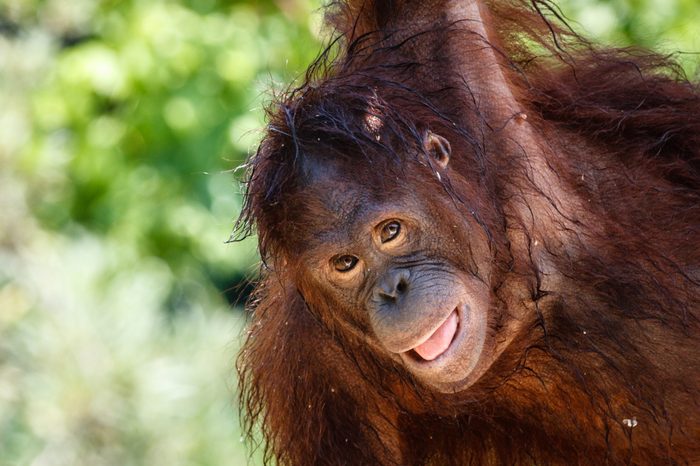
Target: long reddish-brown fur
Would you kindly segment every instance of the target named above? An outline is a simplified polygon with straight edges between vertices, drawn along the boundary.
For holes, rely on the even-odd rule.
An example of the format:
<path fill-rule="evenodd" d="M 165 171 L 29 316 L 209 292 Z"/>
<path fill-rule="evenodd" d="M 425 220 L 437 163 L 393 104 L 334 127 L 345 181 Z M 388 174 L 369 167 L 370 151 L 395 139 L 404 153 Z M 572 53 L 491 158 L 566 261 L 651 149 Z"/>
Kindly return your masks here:
<path fill-rule="evenodd" d="M 700 464 L 700 119 L 700 90 L 667 58 L 639 49 L 602 49 L 572 33 L 548 1 L 495 0 L 487 3 L 493 34 L 489 41 L 507 66 L 510 85 L 528 120 L 555 155 L 547 161 L 570 194 L 586 201 L 592 223 L 576 225 L 565 248 L 542 238 L 563 278 L 555 290 L 541 288 L 541 276 L 528 253 L 514 250 L 507 231 L 520 228 L 531 249 L 535 239 L 525 223 L 515 225 L 505 206 L 514 195 L 506 183 L 532 190 L 517 156 L 500 156 L 488 148 L 504 123 L 480 119 L 479 102 L 473 102 L 470 125 L 458 125 L 457 86 L 428 86 L 430 72 L 446 73 L 438 44 L 432 59 L 415 60 L 397 44 L 385 45 L 393 17 L 400 15 L 405 2 L 338 1 L 329 7 L 329 17 L 338 39 L 311 68 L 304 82 L 271 105 L 267 132 L 256 156 L 249 162 L 249 186 L 240 225 L 257 228 L 264 265 L 261 280 L 252 303 L 248 337 L 239 357 L 240 401 L 250 441 L 261 437 L 265 461 L 285 465 L 316 465 L 653 464 Z M 454 168 L 468 183 L 446 182 L 444 191 L 431 194 L 451 196 L 488 231 L 498 269 L 492 287 L 499 312 L 506 316 L 514 298 L 509 292 L 512 283 L 526 283 L 532 305 L 531 322 L 480 381 L 465 392 L 452 395 L 434 394 L 399 366 L 365 346 L 361 335 L 337 324 L 319 296 L 302 294 L 295 253 L 304 248 L 314 203 L 296 183 L 301 153 L 319 153 L 357 171 L 398 170 L 423 127 L 436 128 L 455 145 Z M 367 108 L 380 113 L 389 142 L 379 143 L 367 129 Z M 402 175 L 419 190 L 418 176 L 407 169 Z M 444 34 L 444 27 L 423 34 Z M 559 199 L 544 199 L 554 207 Z"/>

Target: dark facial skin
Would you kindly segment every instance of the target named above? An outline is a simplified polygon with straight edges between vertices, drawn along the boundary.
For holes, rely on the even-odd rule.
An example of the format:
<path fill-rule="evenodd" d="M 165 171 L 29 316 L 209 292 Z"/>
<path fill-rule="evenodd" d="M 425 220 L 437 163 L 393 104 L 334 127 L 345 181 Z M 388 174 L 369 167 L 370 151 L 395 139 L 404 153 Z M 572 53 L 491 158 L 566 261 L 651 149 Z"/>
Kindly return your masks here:
<path fill-rule="evenodd" d="M 444 216 L 459 218 L 447 194 L 436 189 L 436 196 L 429 198 L 421 197 L 401 186 L 393 186 L 387 199 L 378 199 L 367 188 L 368 183 L 355 177 L 348 177 L 340 167 L 316 167 L 308 191 L 323 204 L 323 214 L 317 219 L 323 230 L 313 235 L 300 263 L 308 265 L 302 271 L 315 290 L 320 290 L 337 318 L 357 328 L 368 328 L 367 337 L 378 349 L 399 362 L 425 383 L 440 391 L 448 392 L 459 391 L 474 383 L 489 365 L 487 334 L 490 290 L 486 284 L 489 271 L 486 265 L 475 266 L 470 254 L 487 254 L 488 249 L 484 235 L 472 219 L 465 219 L 447 231 L 436 226 L 444 224 Z M 449 153 L 437 151 L 438 169 L 446 168 Z M 436 177 L 426 166 L 415 165 L 427 178 Z M 433 144 L 428 137 L 426 144 Z"/>

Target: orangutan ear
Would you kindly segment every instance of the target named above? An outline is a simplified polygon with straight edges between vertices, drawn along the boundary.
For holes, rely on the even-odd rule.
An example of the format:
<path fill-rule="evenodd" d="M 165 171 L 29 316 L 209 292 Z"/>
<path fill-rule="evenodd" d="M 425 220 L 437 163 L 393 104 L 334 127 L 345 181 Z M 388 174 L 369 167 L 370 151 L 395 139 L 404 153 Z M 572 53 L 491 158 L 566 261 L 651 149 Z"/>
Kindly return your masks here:
<path fill-rule="evenodd" d="M 425 151 L 437 164 L 442 169 L 446 168 L 449 162 L 451 153 L 451 146 L 448 140 L 441 136 L 428 130 L 427 130 L 423 137 L 423 147 Z"/>

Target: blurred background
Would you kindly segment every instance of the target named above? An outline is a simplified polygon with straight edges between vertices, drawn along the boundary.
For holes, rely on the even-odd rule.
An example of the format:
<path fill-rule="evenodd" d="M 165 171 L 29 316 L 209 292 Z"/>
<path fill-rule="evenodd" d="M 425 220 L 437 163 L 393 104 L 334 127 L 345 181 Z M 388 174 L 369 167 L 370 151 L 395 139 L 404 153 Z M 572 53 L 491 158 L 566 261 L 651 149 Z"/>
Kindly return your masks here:
<path fill-rule="evenodd" d="M 254 238 L 226 244 L 241 206 L 240 173 L 234 170 L 254 151 L 263 125 L 263 109 L 272 92 L 298 77 L 317 54 L 322 40 L 320 0 L 235 1 L 207 0 L 0 0 L 0 465 L 244 465 L 250 453 L 241 441 L 235 399 L 236 382 L 233 365 L 245 319 L 242 308 L 258 269 Z M 600 40 L 621 45 L 640 44 L 665 52 L 700 51 L 700 3 L 695 0 L 569 0 L 558 2 L 577 29 Z M 698 55 L 676 54 L 690 76 L 698 73 Z"/>

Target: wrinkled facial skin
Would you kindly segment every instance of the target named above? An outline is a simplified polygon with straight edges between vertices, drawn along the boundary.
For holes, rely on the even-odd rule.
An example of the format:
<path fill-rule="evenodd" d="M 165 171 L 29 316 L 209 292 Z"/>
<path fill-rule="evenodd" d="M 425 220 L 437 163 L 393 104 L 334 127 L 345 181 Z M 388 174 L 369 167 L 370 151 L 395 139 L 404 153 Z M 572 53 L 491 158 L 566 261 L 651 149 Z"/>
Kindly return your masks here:
<path fill-rule="evenodd" d="M 322 296 L 324 308 L 333 310 L 334 318 L 368 329 L 366 337 L 390 357 L 402 364 L 422 382 L 440 392 L 450 393 L 462 390 L 473 384 L 490 365 L 487 336 L 490 300 L 488 281 L 490 262 L 488 245 L 484 233 L 471 216 L 464 216 L 437 182 L 434 197 L 426 199 L 405 186 L 397 186 L 378 196 L 367 191 L 367 182 L 360 183 L 325 168 L 309 188 L 323 207 L 313 234 L 309 234 L 308 247 L 300 261 L 307 285 L 301 294 Z"/>

